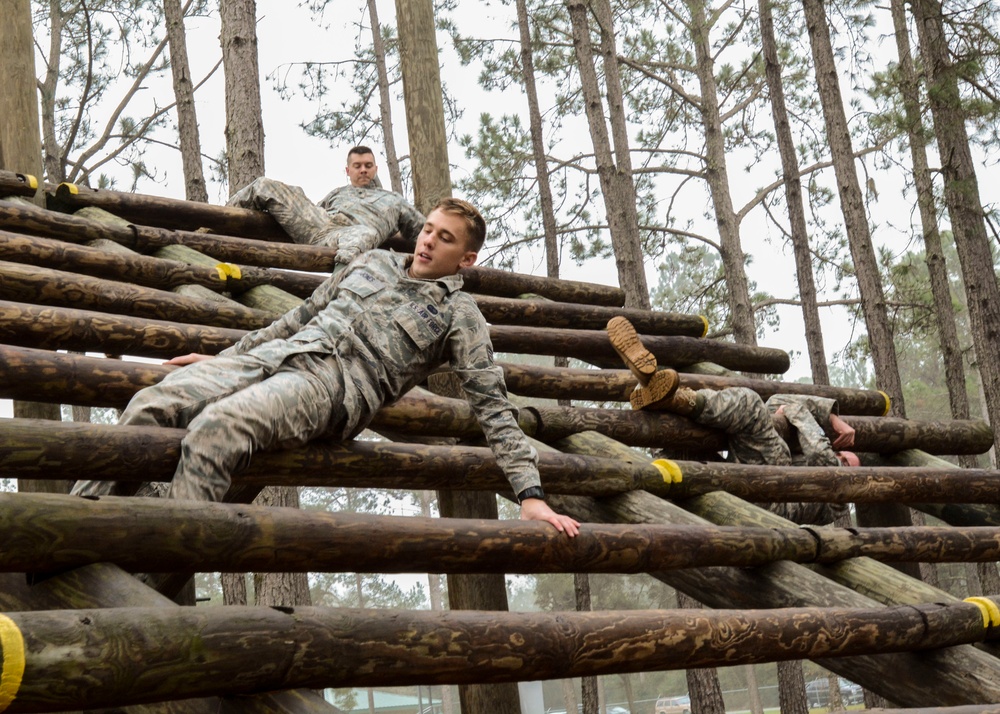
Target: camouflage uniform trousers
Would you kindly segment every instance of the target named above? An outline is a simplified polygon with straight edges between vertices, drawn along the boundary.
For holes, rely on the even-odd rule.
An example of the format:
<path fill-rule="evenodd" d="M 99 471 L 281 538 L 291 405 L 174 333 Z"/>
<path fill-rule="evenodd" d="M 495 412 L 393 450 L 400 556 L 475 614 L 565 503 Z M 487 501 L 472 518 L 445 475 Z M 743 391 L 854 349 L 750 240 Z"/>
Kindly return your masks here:
<path fill-rule="evenodd" d="M 775 395 L 766 405 L 757 393 L 747 388 L 738 387 L 721 390 L 698 390 L 698 402 L 704 406 L 694 420 L 700 424 L 722 430 L 727 434 L 731 461 L 746 464 L 784 466 L 791 465 L 840 465 L 823 431 L 808 408 L 793 395 Z M 802 502 L 761 504 L 773 513 L 799 524 L 829 524 L 848 511 L 846 504 L 835 504 Z M 774 428 L 771 413 L 784 404 L 790 422 L 797 428 L 803 453 L 801 457 L 793 458 L 790 448 Z"/>
<path fill-rule="evenodd" d="M 318 205 L 309 200 L 301 188 L 263 177 L 240 190 L 229 200 L 228 205 L 268 211 L 295 243 L 321 245 L 338 248 L 337 262 L 346 264 L 362 253 L 375 248 L 399 231 L 414 243 L 425 219 L 398 194 L 377 188 L 342 187 L 331 192 Z"/>
<path fill-rule="evenodd" d="M 331 379 L 330 370 L 338 370 L 342 365 L 313 353 L 297 354 L 278 365 L 253 353 L 227 357 L 219 357 L 177 369 L 157 384 L 137 392 L 118 424 L 185 428 L 189 429 L 181 443 L 181 456 L 167 495 L 179 499 L 221 501 L 230 486 L 230 474 L 247 466 L 252 453 L 269 448 L 294 448 L 322 435 L 353 430 L 353 424 L 363 416 L 361 405 L 345 403 L 343 391 L 335 391 L 342 379 Z M 114 482 L 84 481 L 76 483 L 72 493 L 89 497 L 118 493 Z"/>

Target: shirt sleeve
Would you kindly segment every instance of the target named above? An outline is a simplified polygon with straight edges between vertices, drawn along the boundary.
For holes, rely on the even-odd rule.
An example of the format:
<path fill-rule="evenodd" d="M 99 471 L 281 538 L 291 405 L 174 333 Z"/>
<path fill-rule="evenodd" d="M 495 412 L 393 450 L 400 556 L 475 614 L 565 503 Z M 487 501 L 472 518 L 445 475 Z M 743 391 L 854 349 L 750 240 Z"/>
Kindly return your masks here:
<path fill-rule="evenodd" d="M 324 308 L 333 298 L 345 270 L 341 269 L 334 271 L 301 305 L 288 311 L 281 317 L 266 327 L 250 332 L 233 345 L 220 352 L 218 356 L 232 356 L 243 354 L 260 345 L 276 339 L 287 339 L 295 334 Z"/>
<path fill-rule="evenodd" d="M 421 232 L 426 221 L 426 217 L 404 199 L 400 199 L 401 205 L 399 221 L 397 227 L 402 237 L 406 238 L 414 247 L 418 237 Z"/>
<path fill-rule="evenodd" d="M 456 309 L 448 339 L 451 355 L 450 366 L 459 379 L 496 460 L 510 482 L 515 495 L 528 488 L 541 485 L 537 467 L 538 455 L 517 423 L 517 409 L 508 399 L 502 369 L 496 365 L 486 322 L 470 299 Z"/>
<path fill-rule="evenodd" d="M 796 428 L 798 441 L 806 465 L 817 466 L 839 466 L 840 463 L 821 424 L 829 424 L 830 415 L 837 412 L 837 402 L 832 399 L 807 395 L 789 395 L 777 394 L 768 399 L 767 406 L 772 413 L 780 406 L 785 407 L 783 412 L 790 424 Z"/>

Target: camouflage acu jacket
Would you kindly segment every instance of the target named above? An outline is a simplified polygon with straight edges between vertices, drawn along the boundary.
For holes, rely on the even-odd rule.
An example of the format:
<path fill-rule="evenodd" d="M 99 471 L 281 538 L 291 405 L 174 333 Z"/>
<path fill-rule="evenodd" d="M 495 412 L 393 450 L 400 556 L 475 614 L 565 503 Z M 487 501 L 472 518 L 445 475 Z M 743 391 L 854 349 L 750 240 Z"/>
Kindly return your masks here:
<path fill-rule="evenodd" d="M 344 404 L 332 407 L 355 412 L 341 438 L 349 438 L 362 431 L 380 407 L 396 400 L 446 360 L 458 377 L 499 464 L 510 481 L 515 494 L 539 483 L 536 453 L 517 424 L 517 410 L 508 400 L 502 370 L 495 365 L 487 325 L 472 297 L 461 291 L 463 280 L 458 275 L 432 280 L 410 279 L 406 274 L 409 257 L 376 249 L 359 257 L 347 269 L 326 280 L 304 303 L 269 326 L 250 333 L 222 353 L 232 355 L 248 352 L 277 363 L 301 353 L 321 354 L 325 359 L 307 361 L 312 365 L 328 365 L 317 372 L 324 379 L 343 379 Z"/>
<path fill-rule="evenodd" d="M 333 190 L 316 205 L 331 214 L 343 214 L 354 224 L 367 226 L 375 230 L 382 240 L 388 239 L 398 231 L 406 239 L 414 244 L 425 222 L 425 217 L 397 193 L 374 187 L 356 187 L 348 185 Z"/>

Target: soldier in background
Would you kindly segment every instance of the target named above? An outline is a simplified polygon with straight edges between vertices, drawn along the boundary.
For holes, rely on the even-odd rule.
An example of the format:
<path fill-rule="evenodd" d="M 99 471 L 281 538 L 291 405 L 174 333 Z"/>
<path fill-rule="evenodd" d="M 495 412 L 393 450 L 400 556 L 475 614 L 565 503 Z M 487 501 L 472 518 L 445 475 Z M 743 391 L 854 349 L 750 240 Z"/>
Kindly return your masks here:
<path fill-rule="evenodd" d="M 502 370 L 495 364 L 487 325 L 473 298 L 462 291 L 459 269 L 474 263 L 486 237 L 486 224 L 479 212 L 468 202 L 444 198 L 429 215 L 411 257 L 373 249 L 327 279 L 307 300 L 264 329 L 253 331 L 215 357 L 195 353 L 172 359 L 168 364 L 185 365 L 134 396 L 118 423 L 188 428 L 168 495 L 173 498 L 218 501 L 224 497 L 234 472 L 247 466 L 253 453 L 268 448 L 293 448 L 318 438 L 348 440 L 362 432 L 382 406 L 395 401 L 445 361 L 458 377 L 494 454 L 521 506 L 521 519 L 546 521 L 572 537 L 580 531 L 577 521 L 556 513 L 545 502 L 537 467 L 537 454 L 517 424 L 517 409 L 508 401 Z M 82 495 L 101 495 L 115 492 L 111 482 L 76 482 L 73 492 Z"/>
<path fill-rule="evenodd" d="M 855 430 L 838 416 L 838 403 L 832 399 L 807 395 L 776 394 L 764 402 L 756 392 L 743 386 L 717 390 L 705 389 L 695 390 L 680 386 L 677 373 L 670 369 L 657 370 L 655 357 L 642 344 L 632 325 L 625 318 L 615 317 L 608 323 L 608 334 L 613 346 L 640 382 L 630 397 L 633 408 L 669 411 L 686 417 L 701 425 L 721 430 L 727 435 L 729 461 L 745 464 L 787 466 L 859 466 L 857 454 L 846 450 L 854 446 Z M 848 504 L 812 503 L 804 502 L 765 504 L 769 511 L 800 524 L 827 524 L 848 513 Z M 792 428 L 792 440 L 797 448 L 793 451 L 775 428 L 773 415 L 784 417 Z M 832 443 L 821 425 L 827 425 L 834 436 Z"/>
<path fill-rule="evenodd" d="M 377 177 L 377 167 L 371 148 L 356 145 L 348 153 L 346 171 L 350 185 L 335 188 L 317 204 L 310 201 L 301 188 L 264 177 L 259 178 L 235 194 L 228 205 L 269 212 L 295 243 L 322 245 L 337 248 L 336 263 L 346 265 L 362 253 L 375 248 L 398 232 L 412 249 L 424 223 L 424 216 L 399 194 L 380 188 Z"/>

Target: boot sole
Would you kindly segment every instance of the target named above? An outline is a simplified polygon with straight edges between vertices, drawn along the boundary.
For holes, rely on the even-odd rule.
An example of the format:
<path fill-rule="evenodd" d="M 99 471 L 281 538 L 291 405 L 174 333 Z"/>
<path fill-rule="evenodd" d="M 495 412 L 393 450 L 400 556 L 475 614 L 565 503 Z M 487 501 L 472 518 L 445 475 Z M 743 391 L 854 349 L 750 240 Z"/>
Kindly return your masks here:
<path fill-rule="evenodd" d="M 643 346 L 639 336 L 630 322 L 622 316 L 616 316 L 607 323 L 606 330 L 611 344 L 624 363 L 642 385 L 647 385 L 650 381 L 657 369 L 657 362 L 655 356 Z"/>
<path fill-rule="evenodd" d="M 648 385 L 637 387 L 630 395 L 630 402 L 633 410 L 639 410 L 655 408 L 665 403 L 674 396 L 679 385 L 679 378 L 677 372 L 672 369 L 664 369 L 656 372 L 651 378 Z"/>

